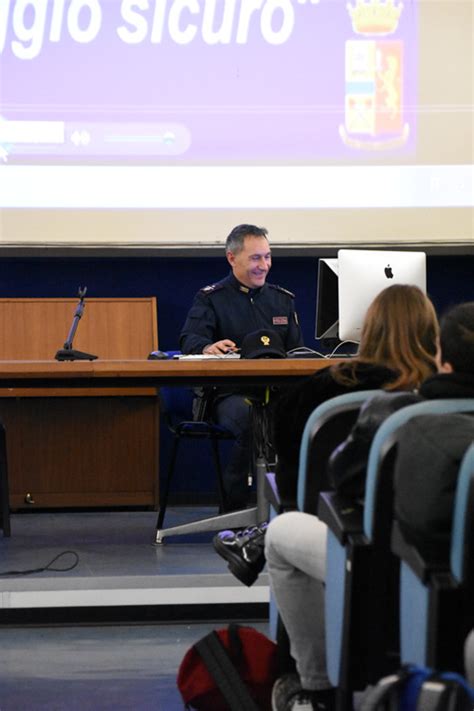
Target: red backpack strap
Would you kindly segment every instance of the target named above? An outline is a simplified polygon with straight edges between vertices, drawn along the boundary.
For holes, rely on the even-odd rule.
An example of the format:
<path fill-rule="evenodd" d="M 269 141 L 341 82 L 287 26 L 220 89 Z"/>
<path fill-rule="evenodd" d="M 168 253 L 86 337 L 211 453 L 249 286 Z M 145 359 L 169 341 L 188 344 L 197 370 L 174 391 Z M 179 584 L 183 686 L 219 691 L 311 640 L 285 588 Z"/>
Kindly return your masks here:
<path fill-rule="evenodd" d="M 213 631 L 195 644 L 195 648 L 201 657 L 209 672 L 229 705 L 230 711 L 259 711 L 258 707 L 248 691 L 231 659 L 228 654 L 217 633 Z"/>

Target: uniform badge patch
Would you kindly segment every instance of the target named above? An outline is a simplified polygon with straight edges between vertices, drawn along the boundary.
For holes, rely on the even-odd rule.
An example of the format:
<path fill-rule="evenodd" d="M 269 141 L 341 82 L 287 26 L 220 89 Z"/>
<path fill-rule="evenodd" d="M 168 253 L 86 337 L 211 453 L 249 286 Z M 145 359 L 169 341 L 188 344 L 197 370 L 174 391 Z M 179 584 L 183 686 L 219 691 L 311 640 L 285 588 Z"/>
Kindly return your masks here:
<path fill-rule="evenodd" d="M 285 316 L 274 316 L 272 320 L 273 325 L 287 325 L 288 323 L 288 318 Z"/>

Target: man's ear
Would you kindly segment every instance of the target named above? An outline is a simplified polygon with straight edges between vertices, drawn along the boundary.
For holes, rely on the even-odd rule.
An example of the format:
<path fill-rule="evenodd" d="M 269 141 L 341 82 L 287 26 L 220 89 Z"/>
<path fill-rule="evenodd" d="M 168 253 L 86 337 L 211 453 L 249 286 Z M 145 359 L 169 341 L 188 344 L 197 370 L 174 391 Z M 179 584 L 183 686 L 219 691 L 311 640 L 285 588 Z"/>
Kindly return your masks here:
<path fill-rule="evenodd" d="M 454 372 L 453 366 L 452 366 L 450 362 L 446 361 L 442 361 L 441 363 L 440 372 L 445 373 L 450 373 Z"/>
<path fill-rule="evenodd" d="M 229 264 L 230 264 L 232 268 L 235 262 L 235 256 L 232 252 L 228 251 L 227 253 L 226 251 L 226 257 Z"/>

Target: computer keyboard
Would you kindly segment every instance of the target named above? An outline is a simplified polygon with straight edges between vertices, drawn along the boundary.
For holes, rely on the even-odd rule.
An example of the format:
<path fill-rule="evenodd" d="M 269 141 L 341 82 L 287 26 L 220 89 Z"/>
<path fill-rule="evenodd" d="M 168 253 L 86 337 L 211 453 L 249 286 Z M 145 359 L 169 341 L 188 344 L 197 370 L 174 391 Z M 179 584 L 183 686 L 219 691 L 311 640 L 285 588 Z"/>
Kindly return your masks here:
<path fill-rule="evenodd" d="M 231 360 L 240 359 L 240 354 L 231 352 L 231 353 L 222 354 L 218 355 L 210 354 L 199 354 L 179 355 L 175 355 L 173 359 L 186 360 Z"/>

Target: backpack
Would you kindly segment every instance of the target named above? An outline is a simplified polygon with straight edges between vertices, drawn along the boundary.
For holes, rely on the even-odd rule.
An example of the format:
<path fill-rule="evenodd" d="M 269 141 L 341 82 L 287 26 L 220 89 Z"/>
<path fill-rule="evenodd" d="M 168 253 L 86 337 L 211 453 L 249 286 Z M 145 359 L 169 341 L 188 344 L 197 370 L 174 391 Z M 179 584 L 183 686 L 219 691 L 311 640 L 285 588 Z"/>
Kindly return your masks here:
<path fill-rule="evenodd" d="M 226 628 L 211 632 L 196 643 L 186 652 L 178 670 L 177 685 L 187 709 L 193 709 L 204 711 L 270 711 L 272 686 L 278 675 L 277 645 L 264 635 L 252 628 L 231 624 Z"/>
<path fill-rule="evenodd" d="M 429 668 L 412 665 L 405 665 L 399 672 L 381 679 L 362 700 L 360 711 L 471 711 L 474 707 L 474 690 L 461 675 L 449 672 L 438 673 Z"/>

